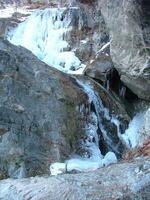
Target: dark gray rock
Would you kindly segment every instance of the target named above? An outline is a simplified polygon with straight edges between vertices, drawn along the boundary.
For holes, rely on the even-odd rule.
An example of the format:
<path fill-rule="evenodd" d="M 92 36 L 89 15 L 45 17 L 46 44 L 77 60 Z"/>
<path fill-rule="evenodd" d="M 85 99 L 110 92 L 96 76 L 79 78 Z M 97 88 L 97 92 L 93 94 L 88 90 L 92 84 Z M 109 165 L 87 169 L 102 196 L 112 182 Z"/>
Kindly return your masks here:
<path fill-rule="evenodd" d="M 89 104 L 88 97 L 84 90 L 78 85 L 75 79 L 53 68 L 49 67 L 45 64 L 37 59 L 31 52 L 21 47 L 17 47 L 1 39 L 0 42 L 0 95 L 0 178 L 12 177 L 16 178 L 37 175 L 47 173 L 50 163 L 57 161 L 63 161 L 72 153 L 78 152 L 82 154 L 80 146 L 81 139 L 85 133 L 85 124 L 91 111 L 94 112 Z M 109 109 L 111 114 L 117 115 L 121 121 L 128 124 L 129 117 L 122 105 L 114 98 L 101 86 L 91 80 L 87 80 L 93 84 L 93 88 L 97 91 L 103 102 L 105 107 Z M 113 146 L 119 143 L 119 153 L 123 154 L 125 147 L 119 140 L 117 133 L 117 129 L 115 125 L 108 125 L 112 122 L 106 120 L 104 123 L 109 132 L 108 136 L 114 145 L 110 145 L 106 150 L 112 150 L 116 152 Z"/>
<path fill-rule="evenodd" d="M 82 136 L 83 116 L 76 109 L 76 107 L 82 104 L 86 104 L 87 97 L 76 84 L 75 80 L 60 72 L 55 69 L 49 67 L 40 61 L 29 51 L 21 47 L 17 47 L 7 42 L 0 39 L 0 178 L 13 177 L 27 176 L 33 176 L 39 174 L 48 173 L 49 164 L 55 161 L 59 161 L 63 160 L 76 149 L 78 138 Z"/>

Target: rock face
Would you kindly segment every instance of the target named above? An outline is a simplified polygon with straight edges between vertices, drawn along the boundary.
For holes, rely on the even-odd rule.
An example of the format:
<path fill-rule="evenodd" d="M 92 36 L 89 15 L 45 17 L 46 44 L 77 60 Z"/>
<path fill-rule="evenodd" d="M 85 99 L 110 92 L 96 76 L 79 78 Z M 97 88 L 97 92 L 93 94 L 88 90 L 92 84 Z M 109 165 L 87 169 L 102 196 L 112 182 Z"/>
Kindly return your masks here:
<path fill-rule="evenodd" d="M 48 172 L 49 164 L 52 162 L 65 159 L 71 153 L 76 149 L 78 137 L 82 135 L 83 118 L 80 113 L 75 108 L 86 102 L 87 97 L 76 84 L 75 80 L 60 72 L 54 69 L 49 67 L 40 61 L 29 51 L 21 47 L 16 47 L 1 39 L 0 40 L 0 119 L 0 178 L 13 177 L 32 176 L 38 174 L 42 174 Z"/>
<path fill-rule="evenodd" d="M 12 199 L 10 200 L 23 199 L 30 200 L 34 199 L 38 200 L 42 199 L 57 200 L 67 200 L 65 199 L 74 200 L 99 200 L 97 199 L 106 200 L 110 199 L 117 200 L 135 200 L 135 199 L 139 200 L 143 199 L 145 200 L 149 200 L 150 188 L 150 160 L 144 159 L 139 159 L 129 163 L 124 163 L 112 165 L 95 171 L 96 172 L 82 173 L 74 175 L 62 175 L 55 177 L 39 177 L 16 180 L 8 179 L 0 182 L 0 199 L 5 200 Z"/>
<path fill-rule="evenodd" d="M 100 7 L 106 23 L 110 32 L 111 42 L 111 56 L 115 67 L 118 71 L 120 73 L 121 79 L 136 95 L 143 99 L 150 100 L 150 59 L 149 61 L 150 55 L 150 16 L 150 2 L 147 0 L 140 1 L 136 0 L 137 1 L 131 0 L 102 0 L 98 2 Z"/>

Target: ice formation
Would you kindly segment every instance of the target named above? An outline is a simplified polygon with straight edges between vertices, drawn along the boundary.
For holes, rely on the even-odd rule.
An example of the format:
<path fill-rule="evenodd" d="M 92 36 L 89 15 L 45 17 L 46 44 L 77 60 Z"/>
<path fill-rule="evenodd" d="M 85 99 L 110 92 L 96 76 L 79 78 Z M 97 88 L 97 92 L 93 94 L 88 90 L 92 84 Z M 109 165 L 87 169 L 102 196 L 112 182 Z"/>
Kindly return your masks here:
<path fill-rule="evenodd" d="M 139 143 L 140 137 L 139 139 L 140 135 L 139 132 L 138 132 L 142 125 L 143 125 L 144 119 L 144 112 L 142 113 L 137 113 L 133 118 L 129 124 L 128 130 L 127 128 L 124 134 L 122 134 L 122 136 L 123 138 L 129 148 L 135 148 Z"/>
<path fill-rule="evenodd" d="M 34 53 L 38 58 L 47 64 L 58 69 L 67 73 L 82 74 L 85 67 L 70 48 L 69 44 L 65 39 L 65 34 L 72 29 L 71 24 L 70 17 L 67 13 L 65 8 L 49 8 L 44 10 L 40 10 L 33 12 L 31 16 L 8 34 L 8 38 L 11 43 L 22 46 L 28 49 Z M 111 141 L 108 136 L 107 131 L 103 125 L 100 113 L 108 120 L 112 123 L 116 125 L 119 138 L 123 140 L 128 146 L 133 148 L 137 145 L 139 138 L 138 134 L 138 130 L 142 123 L 143 117 L 142 113 L 135 116 L 129 125 L 129 127 L 122 136 L 119 129 L 120 121 L 114 116 L 110 115 L 108 110 L 104 107 L 100 98 L 93 90 L 90 85 L 78 81 L 78 84 L 83 88 L 84 92 L 88 95 L 89 99 L 89 103 L 93 103 L 95 108 L 95 112 L 91 112 L 90 117 L 89 123 L 86 125 L 85 130 L 86 139 L 82 145 L 86 149 L 90 152 L 90 158 L 86 157 L 74 158 L 69 160 L 64 163 L 53 163 L 50 167 L 51 174 L 55 175 L 75 170 L 80 171 L 87 171 L 94 170 L 100 167 L 108 165 L 112 163 L 116 163 L 117 161 L 116 155 L 112 152 L 108 152 L 105 156 L 102 156 L 99 147 L 99 138 L 97 133 L 98 127 L 103 135 L 103 136 L 109 145 L 111 146 Z M 101 48 L 98 53 L 99 53 L 106 49 L 110 44 L 109 42 Z M 83 39 L 82 43 L 87 43 Z"/>
<path fill-rule="evenodd" d="M 71 26 L 69 12 L 67 15 L 67 8 L 49 8 L 42 10 L 34 11 L 30 17 L 25 21 L 20 24 L 16 29 L 8 33 L 8 40 L 13 44 L 22 46 L 28 49 L 34 53 L 38 58 L 47 64 L 58 69 L 67 73 L 71 73 L 80 74 L 84 71 L 85 65 L 81 63 L 81 61 L 76 57 L 74 52 L 70 50 L 70 47 L 68 43 L 64 38 L 66 33 L 71 30 Z"/>

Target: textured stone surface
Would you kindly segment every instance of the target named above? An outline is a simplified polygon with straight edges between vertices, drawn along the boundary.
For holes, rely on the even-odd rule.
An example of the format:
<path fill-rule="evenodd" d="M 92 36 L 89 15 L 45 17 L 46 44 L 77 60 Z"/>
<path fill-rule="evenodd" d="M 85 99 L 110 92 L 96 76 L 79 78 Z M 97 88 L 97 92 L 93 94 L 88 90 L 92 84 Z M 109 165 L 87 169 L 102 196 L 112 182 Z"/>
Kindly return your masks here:
<path fill-rule="evenodd" d="M 150 2 L 147 0 L 140 1 L 136 0 L 102 0 L 98 2 L 100 7 L 101 7 L 101 11 L 104 17 L 106 23 L 110 32 L 111 42 L 111 55 L 114 65 L 119 72 L 122 80 L 131 90 L 141 98 L 145 99 L 150 100 L 150 59 L 149 61 L 150 53 Z"/>
<path fill-rule="evenodd" d="M 38 200 L 42 199 L 57 200 L 98 200 L 106 200 L 110 199 L 115 200 L 149 200 L 150 190 L 150 160 L 142 158 L 136 161 L 131 162 L 112 165 L 95 171 L 93 172 L 76 174 L 62 175 L 54 177 L 39 177 L 16 180 L 10 179 L 0 181 L 0 200 L 14 200 L 18 199 L 19 200 L 24 199 L 29 200 Z"/>
<path fill-rule="evenodd" d="M 54 69 L 49 67 L 37 59 L 31 52 L 20 47 L 16 47 L 1 39 L 0 42 L 0 118 L 0 177 L 3 178 L 9 176 L 14 177 L 39 174 L 47 172 L 50 163 L 55 161 L 62 160 L 65 158 L 76 149 L 78 139 L 82 134 L 82 127 L 84 120 L 83 120 L 80 112 L 76 110 L 76 107 L 86 103 L 86 96 L 76 84 L 75 80 L 60 72 Z"/>

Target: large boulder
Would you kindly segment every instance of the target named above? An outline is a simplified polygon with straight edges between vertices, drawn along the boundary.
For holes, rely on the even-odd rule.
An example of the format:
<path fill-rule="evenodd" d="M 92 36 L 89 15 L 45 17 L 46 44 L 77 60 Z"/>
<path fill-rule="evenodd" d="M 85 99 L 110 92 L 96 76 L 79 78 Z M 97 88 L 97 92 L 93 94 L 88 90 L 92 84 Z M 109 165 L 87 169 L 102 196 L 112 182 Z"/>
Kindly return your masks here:
<path fill-rule="evenodd" d="M 123 124 L 127 124 L 129 120 L 129 117 L 124 108 L 116 98 L 112 97 L 103 87 L 89 79 L 85 80 L 81 80 L 85 84 L 91 82 L 89 86 L 92 93 L 94 94 L 94 89 L 97 91 L 93 98 L 97 98 L 91 101 L 86 90 L 82 88 L 75 78 L 69 76 L 55 69 L 48 66 L 39 60 L 29 51 L 21 47 L 17 47 L 11 44 L 7 41 L 0 40 L 0 91 L 1 95 L 0 100 L 0 178 L 12 177 L 16 178 L 21 177 L 32 176 L 40 174 L 48 173 L 49 165 L 56 161 L 63 161 L 72 153 L 78 153 L 82 156 L 81 147 L 81 141 L 85 136 L 85 127 L 90 117 L 91 112 L 95 112 L 100 115 L 105 128 L 108 133 L 109 140 L 102 142 L 100 141 L 100 149 L 106 149 L 102 153 L 106 154 L 107 152 L 112 150 L 120 156 L 124 152 L 125 148 L 118 137 L 117 133 L 118 131 L 117 125 L 112 121 L 113 115 L 117 115 L 120 120 Z M 99 101 L 99 111 L 96 112 L 96 101 Z M 110 116 L 108 120 L 107 109 L 110 109 Z M 102 136 L 101 132 L 97 133 Z M 79 81 L 82 77 L 78 78 Z"/>
<path fill-rule="evenodd" d="M 111 41 L 111 56 L 115 67 L 118 71 L 120 73 L 121 79 L 126 85 L 128 87 L 138 96 L 143 99 L 150 100 L 150 52 L 149 48 L 150 44 L 150 4 L 149 0 L 138 1 L 138 0 L 102 0 L 98 2 L 110 33 Z"/>
<path fill-rule="evenodd" d="M 65 159 L 76 149 L 78 138 L 82 135 L 83 117 L 77 109 L 80 105 L 85 104 L 87 97 L 77 85 L 75 80 L 38 60 L 31 52 L 21 47 L 17 47 L 6 41 L 0 40 L 0 119 L 0 178 L 13 177 L 32 176 L 38 174 L 48 173 L 49 164 L 55 161 L 60 161 Z"/>
<path fill-rule="evenodd" d="M 5 200 L 12 199 L 10 200 L 22 199 L 31 200 L 35 199 L 38 200 L 42 199 L 57 200 L 67 200 L 65 199 L 74 200 L 106 200 L 110 199 L 117 200 L 136 200 L 149 200 L 150 188 L 150 159 L 141 158 L 131 162 L 126 162 L 109 166 L 92 172 L 76 174 L 62 175 L 54 177 L 38 177 L 15 180 L 9 179 L 0 181 L 0 199 Z"/>

